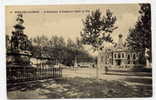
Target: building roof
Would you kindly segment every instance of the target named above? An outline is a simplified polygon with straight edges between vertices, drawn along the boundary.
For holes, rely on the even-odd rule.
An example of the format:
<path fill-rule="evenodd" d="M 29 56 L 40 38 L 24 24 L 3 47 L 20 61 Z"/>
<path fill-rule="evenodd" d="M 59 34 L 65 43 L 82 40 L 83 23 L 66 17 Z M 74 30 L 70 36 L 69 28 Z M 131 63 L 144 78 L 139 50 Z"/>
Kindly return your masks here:
<path fill-rule="evenodd" d="M 103 50 L 103 52 L 118 52 L 123 51 L 126 52 L 124 51 L 128 52 L 139 51 L 143 51 L 140 49 L 135 50 L 127 46 L 127 43 L 123 43 L 122 36 L 122 34 L 119 34 L 119 39 L 117 43 L 112 43 L 114 44 L 108 47 L 105 47 Z"/>

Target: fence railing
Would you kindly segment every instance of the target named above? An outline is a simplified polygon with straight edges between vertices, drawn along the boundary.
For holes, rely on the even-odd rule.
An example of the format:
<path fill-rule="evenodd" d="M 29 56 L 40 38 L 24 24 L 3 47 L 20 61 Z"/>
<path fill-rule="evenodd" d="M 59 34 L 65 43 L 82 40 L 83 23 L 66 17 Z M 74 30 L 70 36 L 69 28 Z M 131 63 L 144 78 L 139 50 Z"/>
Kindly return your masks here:
<path fill-rule="evenodd" d="M 52 78 L 53 79 L 57 79 L 62 77 L 62 68 L 41 68 L 25 67 L 7 67 L 7 82 L 10 83 L 14 83 L 21 82 L 30 81 L 39 80 Z"/>

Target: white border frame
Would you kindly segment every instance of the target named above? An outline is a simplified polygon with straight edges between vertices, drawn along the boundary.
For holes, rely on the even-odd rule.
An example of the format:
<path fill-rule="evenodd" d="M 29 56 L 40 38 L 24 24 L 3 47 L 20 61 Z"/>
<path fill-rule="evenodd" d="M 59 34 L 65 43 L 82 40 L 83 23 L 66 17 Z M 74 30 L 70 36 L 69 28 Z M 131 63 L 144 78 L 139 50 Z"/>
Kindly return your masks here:
<path fill-rule="evenodd" d="M 109 99 L 118 100 L 132 100 L 130 99 L 137 100 L 156 100 L 156 77 L 153 77 L 156 76 L 156 67 L 155 69 L 156 63 L 156 58 L 155 60 L 156 54 L 156 33 L 156 21 L 153 20 L 156 18 L 156 0 L 2 0 L 4 1 L 0 1 L 0 99 L 3 100 L 7 100 L 6 82 L 6 58 L 5 38 L 5 6 L 8 5 L 50 5 L 74 4 L 109 4 L 115 3 L 116 4 L 133 3 L 151 3 L 152 19 L 152 56 L 152 61 L 153 75 L 152 74 L 153 80 L 153 97 L 149 98 L 103 98 L 106 100 L 111 100 Z M 43 99 L 46 100 L 51 100 L 49 99 Z M 35 100 L 37 99 L 32 99 Z"/>

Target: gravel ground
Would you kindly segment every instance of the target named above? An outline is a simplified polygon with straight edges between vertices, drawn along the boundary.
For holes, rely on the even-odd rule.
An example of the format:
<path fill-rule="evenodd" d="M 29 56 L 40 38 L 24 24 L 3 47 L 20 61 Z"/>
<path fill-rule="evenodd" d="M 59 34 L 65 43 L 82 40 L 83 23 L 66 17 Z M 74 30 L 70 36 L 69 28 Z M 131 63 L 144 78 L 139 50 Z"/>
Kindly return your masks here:
<path fill-rule="evenodd" d="M 146 74 L 147 73 L 142 73 L 139 75 L 134 74 L 136 73 L 120 73 L 110 72 L 106 75 L 101 73 L 100 75 L 100 79 L 98 81 L 96 78 L 96 71 L 97 70 L 93 69 L 83 68 L 85 69 L 79 69 L 75 70 L 71 69 L 67 69 L 63 70 L 63 78 L 59 80 L 43 80 L 31 82 L 23 83 L 21 84 L 8 89 L 8 98 L 15 99 L 32 99 L 41 98 L 39 99 L 46 98 L 116 98 L 135 97 L 151 97 L 152 95 L 152 80 L 151 76 Z"/>

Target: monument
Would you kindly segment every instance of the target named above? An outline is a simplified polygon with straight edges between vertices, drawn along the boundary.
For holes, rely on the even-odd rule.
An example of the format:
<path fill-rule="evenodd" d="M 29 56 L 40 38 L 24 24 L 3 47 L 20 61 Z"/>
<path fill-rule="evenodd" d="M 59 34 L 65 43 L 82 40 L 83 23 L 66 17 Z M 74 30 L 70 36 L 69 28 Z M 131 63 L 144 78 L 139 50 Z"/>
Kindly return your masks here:
<path fill-rule="evenodd" d="M 32 55 L 30 51 L 31 47 L 31 43 L 26 34 L 24 34 L 24 30 L 25 28 L 23 24 L 24 23 L 23 16 L 22 14 L 18 14 L 16 20 L 16 24 L 12 27 L 14 28 L 11 35 L 10 41 L 9 41 L 11 45 L 10 50 L 7 50 L 7 59 L 11 59 L 6 62 L 12 65 L 26 65 L 30 64 L 30 59 L 31 55 Z"/>

